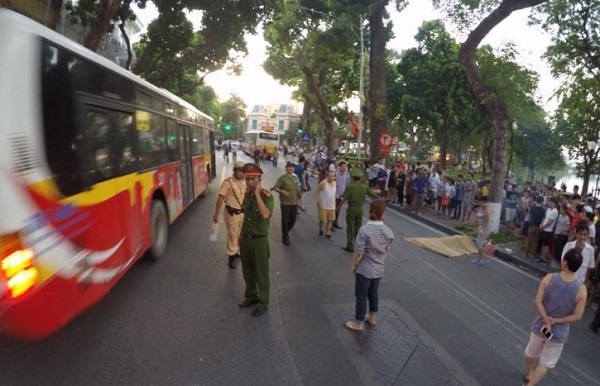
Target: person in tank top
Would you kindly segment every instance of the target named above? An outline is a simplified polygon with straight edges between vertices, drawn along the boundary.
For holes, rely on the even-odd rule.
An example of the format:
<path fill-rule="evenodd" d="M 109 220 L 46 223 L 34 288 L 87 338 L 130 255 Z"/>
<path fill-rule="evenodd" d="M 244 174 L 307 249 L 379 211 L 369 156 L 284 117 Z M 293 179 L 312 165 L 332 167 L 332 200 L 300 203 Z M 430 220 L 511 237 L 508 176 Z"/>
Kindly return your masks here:
<path fill-rule="evenodd" d="M 319 222 L 319 235 L 329 240 L 333 240 L 331 233 L 332 229 L 332 225 L 335 220 L 336 210 L 336 175 L 335 171 L 327 171 L 326 179 L 320 182 L 317 188 L 317 202 Z M 325 225 L 325 234 L 323 231 L 323 225 Z"/>
<path fill-rule="evenodd" d="M 561 263 L 561 272 L 546 275 L 540 284 L 535 299 L 535 306 L 538 314 L 531 325 L 530 339 L 525 350 L 526 362 L 526 373 L 522 380 L 524 385 L 530 386 L 537 385 L 546 374 L 548 370 L 555 367 L 569 334 L 570 324 L 581 320 L 583 316 L 587 294 L 586 288 L 576 274 L 583 261 L 581 253 L 575 249 L 571 249 L 565 254 Z M 536 359 L 539 364 L 534 369 Z"/>

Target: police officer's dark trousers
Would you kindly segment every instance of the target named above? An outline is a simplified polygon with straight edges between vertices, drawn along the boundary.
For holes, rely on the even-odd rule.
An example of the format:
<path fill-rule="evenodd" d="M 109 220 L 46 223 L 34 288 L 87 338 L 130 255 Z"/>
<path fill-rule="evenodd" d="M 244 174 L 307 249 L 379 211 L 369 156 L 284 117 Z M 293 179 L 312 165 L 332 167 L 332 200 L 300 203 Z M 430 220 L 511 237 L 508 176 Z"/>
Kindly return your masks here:
<path fill-rule="evenodd" d="M 363 209 L 362 206 L 358 207 L 348 206 L 346 214 L 346 225 L 347 241 L 346 248 L 352 250 L 354 249 L 354 244 L 356 236 L 362 224 Z"/>
<path fill-rule="evenodd" d="M 270 253 L 268 240 L 268 236 L 254 239 L 250 239 L 242 235 L 240 246 L 242 268 L 244 279 L 246 284 L 245 295 L 245 300 L 258 300 L 261 305 L 268 307 L 269 303 L 269 292 L 270 288 L 269 271 L 269 259 Z"/>
<path fill-rule="evenodd" d="M 281 215 L 282 240 L 282 241 L 286 242 L 290 241 L 289 233 L 292 229 L 295 224 L 297 216 L 297 205 L 280 205 Z"/>

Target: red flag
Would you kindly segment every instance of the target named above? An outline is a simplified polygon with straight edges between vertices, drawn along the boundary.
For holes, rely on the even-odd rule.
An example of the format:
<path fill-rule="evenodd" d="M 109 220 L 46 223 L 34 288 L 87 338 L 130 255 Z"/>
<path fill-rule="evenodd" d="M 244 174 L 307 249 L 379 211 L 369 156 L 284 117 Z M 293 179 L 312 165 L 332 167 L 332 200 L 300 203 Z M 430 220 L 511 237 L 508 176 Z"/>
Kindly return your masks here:
<path fill-rule="evenodd" d="M 355 120 L 353 116 L 351 114 L 349 117 L 349 120 L 352 125 L 353 129 L 353 134 L 357 139 L 360 132 L 360 129 L 358 124 L 358 120 Z"/>

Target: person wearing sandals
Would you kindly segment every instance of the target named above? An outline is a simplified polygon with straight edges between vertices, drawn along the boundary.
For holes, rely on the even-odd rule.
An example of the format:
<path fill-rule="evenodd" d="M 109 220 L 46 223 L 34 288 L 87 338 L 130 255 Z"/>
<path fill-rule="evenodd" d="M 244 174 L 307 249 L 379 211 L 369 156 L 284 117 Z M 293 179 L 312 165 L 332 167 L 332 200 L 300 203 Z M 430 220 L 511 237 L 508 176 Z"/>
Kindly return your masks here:
<path fill-rule="evenodd" d="M 376 314 L 378 310 L 378 291 L 380 280 L 384 273 L 384 262 L 394 237 L 393 231 L 383 223 L 382 219 L 386 208 L 386 203 L 380 199 L 371 202 L 369 210 L 369 221 L 359 229 L 355 243 L 355 251 L 352 263 L 352 271 L 355 275 L 355 295 L 356 299 L 355 314 L 355 320 L 344 323 L 344 327 L 353 331 L 363 331 L 365 322 L 374 327 L 376 323 Z M 367 299 L 369 310 L 367 314 Z"/>

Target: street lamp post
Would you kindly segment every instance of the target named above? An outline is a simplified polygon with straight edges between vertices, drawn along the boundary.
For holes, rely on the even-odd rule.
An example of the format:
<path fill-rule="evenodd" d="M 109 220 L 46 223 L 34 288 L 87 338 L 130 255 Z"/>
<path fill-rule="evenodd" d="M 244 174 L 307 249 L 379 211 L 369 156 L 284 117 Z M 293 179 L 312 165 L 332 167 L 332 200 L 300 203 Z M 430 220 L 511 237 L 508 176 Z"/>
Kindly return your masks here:
<path fill-rule="evenodd" d="M 360 15 L 359 28 L 360 32 L 359 36 L 360 44 L 359 87 L 359 107 L 358 118 L 359 132 L 357 140 L 357 162 L 360 162 L 361 156 L 361 150 L 362 134 L 364 126 L 363 125 L 363 116 L 362 112 L 363 104 L 364 82 L 364 43 L 363 26 L 364 22 L 362 14 Z M 355 25 L 348 19 L 337 17 L 331 14 L 322 12 L 296 4 L 292 3 L 290 7 L 299 11 L 305 11 L 323 15 L 347 23 L 352 31 L 356 35 L 354 29 Z"/>

